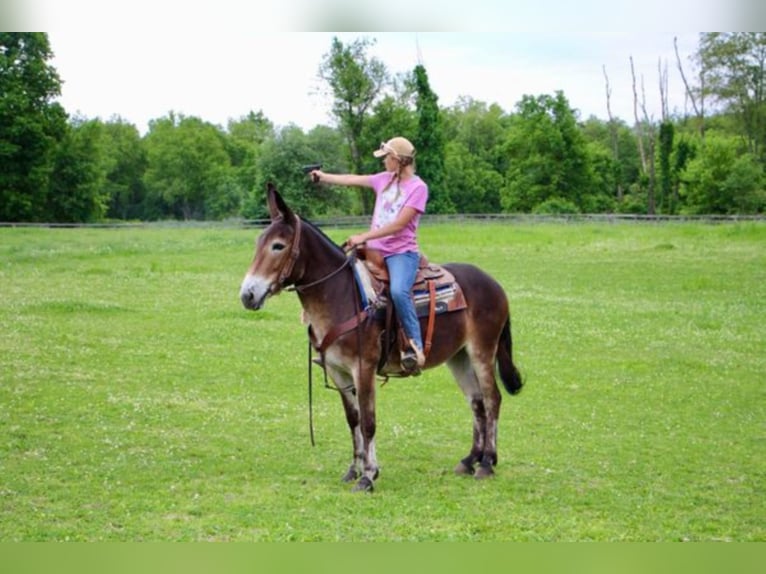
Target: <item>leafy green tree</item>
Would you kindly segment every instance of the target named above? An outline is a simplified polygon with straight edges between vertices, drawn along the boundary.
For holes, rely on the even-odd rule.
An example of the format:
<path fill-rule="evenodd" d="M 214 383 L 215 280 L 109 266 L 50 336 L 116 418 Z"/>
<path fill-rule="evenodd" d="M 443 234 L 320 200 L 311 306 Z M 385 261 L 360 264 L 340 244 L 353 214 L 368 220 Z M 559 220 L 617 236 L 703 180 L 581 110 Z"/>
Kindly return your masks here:
<path fill-rule="evenodd" d="M 674 126 L 672 122 L 665 120 L 659 125 L 659 145 L 657 150 L 658 158 L 660 181 L 660 195 L 658 203 L 659 213 L 673 213 L 674 209 L 672 191 L 673 183 L 672 179 L 671 158 L 674 140 Z"/>
<path fill-rule="evenodd" d="M 261 111 L 256 113 L 251 111 L 245 116 L 228 123 L 226 142 L 226 148 L 229 155 L 236 185 L 244 192 L 246 196 L 254 190 L 258 180 L 257 165 L 261 146 L 267 141 L 275 137 L 275 129 L 273 123 L 265 117 Z"/>
<path fill-rule="evenodd" d="M 386 66 L 379 59 L 368 56 L 368 49 L 375 43 L 373 39 L 362 37 L 345 46 L 337 37 L 333 37 L 330 52 L 324 55 L 319 71 L 319 77 L 329 85 L 333 99 L 332 112 L 338 123 L 338 127 L 347 141 L 353 173 L 361 173 L 363 164 L 363 151 L 360 145 L 360 138 L 374 103 L 383 97 L 384 90 L 390 80 Z M 371 211 L 372 199 L 360 189 L 360 199 L 365 211 Z"/>
<path fill-rule="evenodd" d="M 189 219 L 220 218 L 237 212 L 241 191 L 232 183 L 230 159 L 225 147 L 225 136 L 219 128 L 198 118 L 178 116 L 172 113 L 167 117 L 150 122 L 149 131 L 145 139 L 148 165 L 144 180 L 149 198 L 159 210 L 152 215 L 156 217 L 168 216 Z"/>
<path fill-rule="evenodd" d="M 114 117 L 103 125 L 102 136 L 103 158 L 106 173 L 105 192 L 108 198 L 107 217 L 127 220 L 142 219 L 146 216 L 144 212 L 146 195 L 143 179 L 147 166 L 147 157 L 143 142 L 136 127 L 118 117 Z"/>
<path fill-rule="evenodd" d="M 637 182 L 640 176 L 641 166 L 640 157 L 635 133 L 624 121 L 614 119 L 607 122 L 592 116 L 581 124 L 581 131 L 588 145 L 588 152 L 592 160 L 593 174 L 597 180 L 598 196 L 606 192 L 601 188 L 601 184 L 614 186 L 608 192 L 616 203 L 615 208 L 623 200 L 624 191 Z M 608 150 L 611 154 L 608 159 L 603 156 L 604 150 Z M 605 207 L 594 211 L 608 211 L 609 207 Z M 595 208 L 584 208 L 589 212 Z"/>
<path fill-rule="evenodd" d="M 449 182 L 450 195 L 446 199 L 450 202 L 446 205 L 444 197 L 441 204 L 442 212 L 479 214 L 480 213 L 499 213 L 499 192 L 503 184 L 503 176 L 494 169 L 488 162 L 471 154 L 465 144 L 459 141 L 451 141 L 446 144 L 445 157 L 445 181 Z M 444 208 L 448 205 L 448 211 Z"/>
<path fill-rule="evenodd" d="M 262 144 L 267 140 L 273 138 L 275 134 L 274 124 L 264 115 L 262 111 L 256 112 L 250 111 L 248 114 L 236 120 L 229 120 L 227 130 L 231 138 L 236 142 L 253 146 L 257 146 Z"/>
<path fill-rule="evenodd" d="M 738 119 L 742 135 L 746 137 L 749 151 L 763 162 L 766 146 L 766 32 L 743 32 L 721 33 L 701 33 L 697 56 L 702 70 L 704 82 L 704 93 L 710 96 Z"/>
<path fill-rule="evenodd" d="M 395 88 L 393 93 L 387 94 L 374 104 L 372 113 L 366 122 L 360 138 L 360 149 L 364 150 L 361 160 L 362 167 L 360 173 L 372 173 L 382 170 L 382 163 L 380 159 L 373 157 L 372 152 L 378 148 L 382 142 L 392 137 L 399 136 L 407 137 L 415 144 L 417 132 L 417 118 L 413 110 L 412 95 L 408 87 L 409 83 L 405 83 L 401 89 Z M 418 170 L 420 173 L 420 163 L 418 162 Z M 352 167 L 345 171 L 353 171 Z"/>
<path fill-rule="evenodd" d="M 223 169 L 218 176 L 214 179 L 213 186 L 204 195 L 203 205 L 204 209 L 204 218 L 210 220 L 221 220 L 226 218 L 239 216 L 245 194 L 242 188 L 239 184 L 235 175 L 231 170 Z"/>
<path fill-rule="evenodd" d="M 566 200 L 582 211 L 584 207 L 584 198 L 593 183 L 592 170 L 587 151 L 585 139 L 578 127 L 576 116 L 562 92 L 558 91 L 555 96 L 543 95 L 537 97 L 525 96 L 517 106 L 518 110 L 508 134 L 507 153 L 511 163 L 507 173 L 506 185 L 503 191 L 502 204 L 504 211 L 532 211 L 537 205 L 552 199 Z"/>
<path fill-rule="evenodd" d="M 508 131 L 509 119 L 505 112 L 496 104 L 487 105 L 483 102 L 464 97 L 444 113 L 444 138 L 447 143 L 445 154 L 445 172 L 444 191 L 440 207 L 444 211 L 454 210 L 460 212 L 469 208 L 471 212 L 488 213 L 501 211 L 500 196 L 504 175 L 510 162 L 503 145 Z M 480 191 L 481 207 L 477 203 L 477 194 L 479 190 L 473 185 L 466 185 L 458 170 L 469 170 L 475 173 L 465 176 L 469 180 L 475 182 L 484 181 L 489 187 Z M 452 143 L 460 143 L 460 147 L 449 145 Z"/>
<path fill-rule="evenodd" d="M 418 174 L 429 184 L 429 210 L 437 213 L 450 211 L 452 207 L 444 186 L 444 143 L 442 127 L 441 114 L 438 104 L 438 97 L 431 89 L 425 67 L 419 64 L 414 70 L 414 78 L 417 91 L 416 102 L 416 109 L 418 120 L 418 128 L 413 143 L 417 151 L 416 161 Z"/>
<path fill-rule="evenodd" d="M 718 135 L 707 132 L 704 145 L 701 145 L 697 154 L 688 164 L 681 175 L 682 182 L 681 193 L 685 203 L 684 212 L 698 214 L 763 213 L 766 209 L 766 193 L 764 193 L 764 171 L 762 165 L 753 154 L 742 149 L 741 139 Z"/>
<path fill-rule="evenodd" d="M 61 105 L 53 101 L 60 93 L 61 82 L 56 70 L 47 62 L 53 55 L 46 33 L 22 33 L 0 32 L 0 221 L 37 221 L 50 219 L 48 197 L 50 178 L 58 145 L 67 132 L 67 116 Z"/>
<path fill-rule="evenodd" d="M 313 162 L 305 135 L 301 129 L 294 125 L 288 125 L 277 131 L 273 137 L 265 140 L 260 147 L 257 160 L 255 184 L 246 197 L 243 207 L 243 216 L 249 219 L 258 219 L 267 218 L 269 214 L 266 205 L 266 189 L 268 181 L 274 183 L 280 192 L 300 215 L 308 217 L 307 192 L 306 188 L 308 179 L 302 172 L 301 167 Z"/>
<path fill-rule="evenodd" d="M 619 173 L 619 165 L 613 157 L 613 150 L 598 142 L 587 142 L 586 147 L 588 162 L 591 167 L 591 183 L 588 189 L 582 193 L 582 205 L 578 208 L 587 213 L 608 213 L 616 210 L 617 200 L 616 191 L 618 187 L 617 180 Z"/>
<path fill-rule="evenodd" d="M 685 136 L 681 136 L 677 141 L 672 157 L 671 177 L 672 181 L 671 214 L 676 214 L 681 207 L 679 190 L 681 183 L 681 177 L 688 164 L 695 156 L 697 152 L 697 147 L 691 137 Z M 698 131 L 699 139 L 703 140 L 705 134 Z"/>
<path fill-rule="evenodd" d="M 488 105 L 484 102 L 467 97 L 461 97 L 454 106 L 444 112 L 444 141 L 458 141 L 464 144 L 471 155 L 479 158 L 503 174 L 508 165 L 508 158 L 503 148 L 503 144 L 510 124 L 510 116 L 497 104 Z"/>
<path fill-rule="evenodd" d="M 257 170 L 257 183 L 245 202 L 243 214 L 246 218 L 257 219 L 268 217 L 265 195 L 267 182 L 273 182 L 294 210 L 302 216 L 308 218 L 327 215 L 344 215 L 350 213 L 353 205 L 357 205 L 357 190 L 314 184 L 302 170 L 302 166 L 319 162 L 329 171 L 347 171 L 338 167 L 345 167 L 344 139 L 338 131 L 327 127 L 318 127 L 307 134 L 294 124 L 279 129 L 275 137 L 264 142 L 259 155 Z"/>
<path fill-rule="evenodd" d="M 336 187 L 313 184 L 307 176 L 303 175 L 302 182 L 311 206 L 309 215 L 313 217 L 322 216 L 362 215 L 359 204 L 357 191 L 347 187 Z M 306 163 L 322 162 L 324 169 L 334 173 L 348 172 L 348 157 L 345 151 L 345 143 L 342 134 L 336 130 L 326 126 L 316 126 L 305 136 L 309 155 Z M 375 161 L 380 162 L 375 158 L 371 158 Z"/>
<path fill-rule="evenodd" d="M 539 215 L 560 215 L 576 213 L 580 211 L 579 207 L 571 201 L 567 199 L 563 199 L 559 197 L 552 197 L 538 204 L 533 208 L 532 213 Z"/>
<path fill-rule="evenodd" d="M 101 145 L 103 125 L 99 120 L 75 120 L 59 144 L 54 157 L 54 166 L 50 180 L 50 190 L 47 201 L 46 212 L 52 221 L 63 222 L 88 222 L 100 220 L 106 212 L 108 197 L 105 192 L 106 174 L 102 154 L 103 150 Z"/>

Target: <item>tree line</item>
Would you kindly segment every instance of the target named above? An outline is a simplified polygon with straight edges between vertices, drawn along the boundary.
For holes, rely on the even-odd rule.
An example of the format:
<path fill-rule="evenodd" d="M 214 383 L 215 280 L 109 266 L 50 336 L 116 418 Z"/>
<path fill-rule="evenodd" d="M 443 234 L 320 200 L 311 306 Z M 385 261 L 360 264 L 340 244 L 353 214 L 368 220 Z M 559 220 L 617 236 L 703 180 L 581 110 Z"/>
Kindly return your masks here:
<path fill-rule="evenodd" d="M 581 118 L 562 92 L 523 96 L 512 111 L 465 96 L 451 107 L 441 107 L 422 64 L 405 74 L 391 75 L 383 62 L 369 55 L 373 40 L 363 37 L 345 44 L 335 37 L 317 72 L 333 102 L 333 126 L 319 125 L 307 132 L 293 124 L 277 128 L 261 111 L 252 111 L 221 126 L 171 112 L 150 122 L 146 134 L 118 116 L 106 120 L 69 116 L 57 101 L 62 81 L 49 61 L 54 53 L 45 33 L 0 33 L 0 221 L 92 222 L 110 220 L 265 218 L 264 192 L 267 181 L 275 181 L 291 205 L 306 217 L 365 214 L 371 210 L 371 198 L 357 190 L 312 185 L 300 166 L 320 162 L 327 171 L 364 173 L 381 169 L 370 152 L 393 133 L 407 136 L 417 146 L 417 170 L 430 185 L 430 213 L 635 213 L 658 214 L 757 214 L 765 212 L 766 108 L 765 93 L 766 33 L 701 33 L 697 50 L 685 64 L 676 52 L 692 113 L 674 117 L 664 111 L 659 121 L 646 116 L 644 91 L 634 87 L 635 120 L 631 125 L 620 119 Z M 659 97 L 665 98 L 666 68 L 658 66 Z M 605 71 L 606 106 L 609 110 L 610 85 Z"/>

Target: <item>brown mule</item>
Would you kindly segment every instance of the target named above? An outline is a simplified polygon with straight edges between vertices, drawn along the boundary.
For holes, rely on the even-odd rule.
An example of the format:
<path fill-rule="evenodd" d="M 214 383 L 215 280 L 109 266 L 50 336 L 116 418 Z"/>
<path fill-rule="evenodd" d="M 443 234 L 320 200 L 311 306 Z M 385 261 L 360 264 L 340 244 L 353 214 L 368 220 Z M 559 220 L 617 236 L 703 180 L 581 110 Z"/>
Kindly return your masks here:
<path fill-rule="evenodd" d="M 353 459 L 343 478 L 346 482 L 357 481 L 354 490 L 371 491 L 379 472 L 375 447 L 376 416 L 375 401 L 375 378 L 382 351 L 381 340 L 383 324 L 361 306 L 361 296 L 353 266 L 344 251 L 315 226 L 297 216 L 286 204 L 273 185 L 269 184 L 267 194 L 271 223 L 258 237 L 254 258 L 241 284 L 240 297 L 245 309 L 259 310 L 268 298 L 286 287 L 294 288 L 317 340 L 321 341 L 341 324 L 353 325 L 330 341 L 322 353 L 326 369 L 339 391 L 352 437 Z M 464 309 L 439 315 L 433 327 L 433 340 L 423 368 L 427 369 L 446 363 L 470 405 L 473 413 L 473 439 L 470 451 L 455 467 L 456 474 L 474 474 L 478 478 L 491 476 L 497 461 L 497 423 L 502 399 L 496 381 L 496 369 L 507 392 L 512 395 L 520 392 L 523 383 L 519 372 L 513 362 L 509 307 L 504 290 L 492 277 L 471 264 L 451 263 L 444 266 L 460 285 L 466 304 Z"/>

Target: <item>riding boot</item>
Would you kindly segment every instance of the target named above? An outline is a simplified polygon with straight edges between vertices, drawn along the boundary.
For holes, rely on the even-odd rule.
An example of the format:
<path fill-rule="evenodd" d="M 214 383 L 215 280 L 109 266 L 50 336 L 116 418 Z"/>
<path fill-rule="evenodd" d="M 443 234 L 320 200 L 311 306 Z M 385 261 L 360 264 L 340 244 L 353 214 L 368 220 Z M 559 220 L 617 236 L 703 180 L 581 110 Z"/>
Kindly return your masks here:
<path fill-rule="evenodd" d="M 420 371 L 425 364 L 426 359 L 422 351 L 412 339 L 409 339 L 409 347 L 401 354 L 401 365 L 404 371 L 411 374 L 419 374 Z"/>

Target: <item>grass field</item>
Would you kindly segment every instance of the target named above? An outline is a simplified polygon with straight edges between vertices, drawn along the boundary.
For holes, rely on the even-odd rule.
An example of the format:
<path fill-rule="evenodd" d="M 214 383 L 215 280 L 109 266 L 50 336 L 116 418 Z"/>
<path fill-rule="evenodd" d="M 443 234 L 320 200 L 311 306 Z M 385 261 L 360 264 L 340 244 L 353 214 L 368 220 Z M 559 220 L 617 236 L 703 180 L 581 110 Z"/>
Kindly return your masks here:
<path fill-rule="evenodd" d="M 339 479 L 350 461 L 350 441 L 337 394 L 315 385 L 316 448 L 308 438 L 306 339 L 295 294 L 282 294 L 257 313 L 245 312 L 238 299 L 239 284 L 252 255 L 255 231 L 230 228 L 0 229 L 0 541 L 82 540 L 385 541 L 621 541 L 766 541 L 766 225 L 752 222 L 719 224 L 478 224 L 423 226 L 420 243 L 432 261 L 471 261 L 497 277 L 511 299 L 516 359 L 528 383 L 519 397 L 503 397 L 496 478 L 484 482 L 452 475 L 452 468 L 470 447 L 470 411 L 444 366 L 415 379 L 390 381 L 378 391 L 378 456 L 382 472 L 373 495 L 354 494 Z M 349 231 L 329 229 L 328 234 L 340 242 Z"/>

